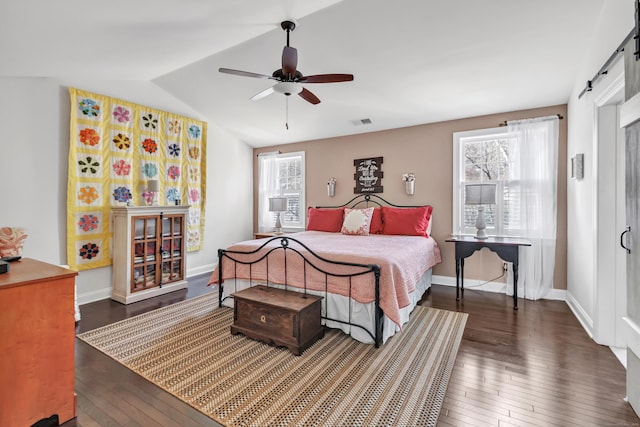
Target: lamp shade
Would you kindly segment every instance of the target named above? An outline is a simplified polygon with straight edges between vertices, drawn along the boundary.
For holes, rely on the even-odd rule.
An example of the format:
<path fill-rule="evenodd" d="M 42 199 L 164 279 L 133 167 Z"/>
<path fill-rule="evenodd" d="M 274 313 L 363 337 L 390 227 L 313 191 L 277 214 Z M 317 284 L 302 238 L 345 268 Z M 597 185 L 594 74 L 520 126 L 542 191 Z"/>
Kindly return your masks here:
<path fill-rule="evenodd" d="M 496 204 L 496 184 L 490 183 L 482 183 L 480 184 L 467 184 L 465 187 L 465 205 L 491 204 Z"/>
<path fill-rule="evenodd" d="M 147 187 L 148 191 L 153 192 L 158 192 L 159 190 L 159 181 L 157 180 L 149 180 L 147 183 Z"/>
<path fill-rule="evenodd" d="M 287 198 L 281 197 L 275 197 L 273 198 L 269 198 L 269 211 L 272 212 L 279 212 L 286 211 L 287 209 Z"/>

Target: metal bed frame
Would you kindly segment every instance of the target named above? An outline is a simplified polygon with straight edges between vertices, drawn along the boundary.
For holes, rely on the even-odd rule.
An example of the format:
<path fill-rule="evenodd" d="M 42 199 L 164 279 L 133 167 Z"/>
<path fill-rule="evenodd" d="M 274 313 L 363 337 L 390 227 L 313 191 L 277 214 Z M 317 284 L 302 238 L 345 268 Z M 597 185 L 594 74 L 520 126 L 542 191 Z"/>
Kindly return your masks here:
<path fill-rule="evenodd" d="M 249 285 L 253 287 L 252 266 L 259 262 L 266 261 L 266 286 L 270 285 L 268 279 L 269 255 L 276 251 L 283 250 L 284 254 L 285 283 L 280 285 L 287 289 L 291 287 L 294 291 L 302 290 L 303 295 L 307 295 L 307 266 L 323 274 L 325 278 L 324 295 L 327 301 L 328 289 L 328 277 L 347 277 L 349 285 L 348 300 L 349 304 L 348 321 L 336 319 L 329 316 L 328 304 L 325 304 L 325 314 L 322 319 L 348 325 L 362 329 L 374 340 L 375 347 L 379 348 L 382 343 L 382 321 L 383 313 L 380 307 L 380 266 L 376 264 L 364 264 L 335 261 L 323 257 L 317 254 L 302 242 L 292 237 L 286 236 L 276 236 L 267 240 L 255 250 L 249 251 L 237 251 L 222 249 L 218 250 L 219 273 L 218 277 L 219 289 L 219 307 L 228 298 L 233 298 L 232 294 L 224 298 L 223 265 L 223 259 L 227 258 L 232 261 L 237 273 L 237 264 L 249 265 Z M 364 326 L 352 322 L 352 278 L 372 273 L 375 287 L 375 330 L 371 331 Z M 287 255 L 289 251 L 295 253 L 303 259 L 304 273 L 304 284 L 302 288 L 287 285 Z M 338 206 L 316 206 L 320 208 L 327 208 L 356 207 L 364 202 L 368 208 L 370 203 L 380 206 L 384 204 L 395 207 L 407 208 L 420 206 L 404 206 L 392 204 L 381 197 L 374 194 L 357 195 L 346 203 Z M 322 269 L 317 265 L 318 261 L 333 265 L 352 267 L 354 272 L 338 274 Z M 262 255 L 258 253 L 270 243 L 279 239 L 280 245 L 272 248 Z M 256 258 L 249 261 L 239 259 L 234 255 L 256 255 Z M 309 255 L 305 256 L 300 249 L 306 250 Z"/>

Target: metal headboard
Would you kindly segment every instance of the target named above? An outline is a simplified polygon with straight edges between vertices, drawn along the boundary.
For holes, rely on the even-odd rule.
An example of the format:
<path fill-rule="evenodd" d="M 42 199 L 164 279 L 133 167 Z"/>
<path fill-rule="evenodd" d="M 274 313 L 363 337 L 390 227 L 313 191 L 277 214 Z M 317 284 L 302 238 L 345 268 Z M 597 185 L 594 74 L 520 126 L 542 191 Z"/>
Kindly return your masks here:
<path fill-rule="evenodd" d="M 410 208 L 421 207 L 425 205 L 399 205 L 389 202 L 383 198 L 375 194 L 361 194 L 356 196 L 347 202 L 341 205 L 333 206 L 316 206 L 316 208 L 335 208 L 348 207 L 353 208 L 359 205 L 364 203 L 368 208 L 370 203 L 371 204 L 379 206 L 388 206 L 404 208 Z"/>

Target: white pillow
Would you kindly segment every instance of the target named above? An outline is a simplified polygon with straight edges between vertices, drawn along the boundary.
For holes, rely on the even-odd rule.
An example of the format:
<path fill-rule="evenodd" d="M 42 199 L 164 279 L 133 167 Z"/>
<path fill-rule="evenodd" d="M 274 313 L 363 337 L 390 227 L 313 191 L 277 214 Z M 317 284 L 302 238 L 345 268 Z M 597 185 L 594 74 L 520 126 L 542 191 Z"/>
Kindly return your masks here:
<path fill-rule="evenodd" d="M 349 235 L 369 235 L 369 232 L 374 209 L 372 206 L 371 208 L 357 209 L 345 208 L 343 224 L 341 229 L 341 233 Z"/>

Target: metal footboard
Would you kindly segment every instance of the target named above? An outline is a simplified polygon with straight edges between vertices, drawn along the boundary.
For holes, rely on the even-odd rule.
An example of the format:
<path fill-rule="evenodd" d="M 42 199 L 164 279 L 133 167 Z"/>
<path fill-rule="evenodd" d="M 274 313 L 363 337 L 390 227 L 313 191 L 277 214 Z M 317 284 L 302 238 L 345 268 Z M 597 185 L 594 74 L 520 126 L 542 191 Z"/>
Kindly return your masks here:
<path fill-rule="evenodd" d="M 322 319 L 352 326 L 364 330 L 374 341 L 376 349 L 382 344 L 383 313 L 380 307 L 380 266 L 376 264 L 362 264 L 331 260 L 317 254 L 303 243 L 295 238 L 284 236 L 279 236 L 268 239 L 260 246 L 254 250 L 248 251 L 238 251 L 222 249 L 218 250 L 218 265 L 219 305 L 222 306 L 223 301 L 233 296 L 224 297 L 223 260 L 227 258 L 233 262 L 233 268 L 237 269 L 238 264 L 249 265 L 249 283 L 252 287 L 255 280 L 261 280 L 260 285 L 264 279 L 269 287 L 269 256 L 276 251 L 284 251 L 283 257 L 284 261 L 284 283 L 277 283 L 287 289 L 298 291 L 307 294 L 307 267 L 324 274 L 325 313 Z M 356 300 L 352 299 L 353 277 L 362 276 L 371 274 L 375 291 L 374 332 L 364 325 L 354 323 L 352 317 L 352 303 Z M 329 312 L 329 306 L 327 302 L 329 277 L 335 277 L 348 278 L 348 297 L 349 305 L 348 321 L 341 320 L 331 316 Z M 304 270 L 302 287 L 288 283 L 287 264 L 287 253 L 301 257 Z M 354 272 L 344 273 L 328 271 L 317 264 L 321 262 L 331 265 L 351 267 Z M 252 266 L 262 262 L 266 265 L 266 278 L 254 278 L 252 272 Z M 271 247 L 266 251 L 262 251 L 270 243 L 279 239 L 279 245 Z M 238 277 L 235 270 L 232 277 Z M 242 255 L 246 259 L 242 259 L 237 255 Z M 255 254 L 255 258 L 250 257 Z"/>

